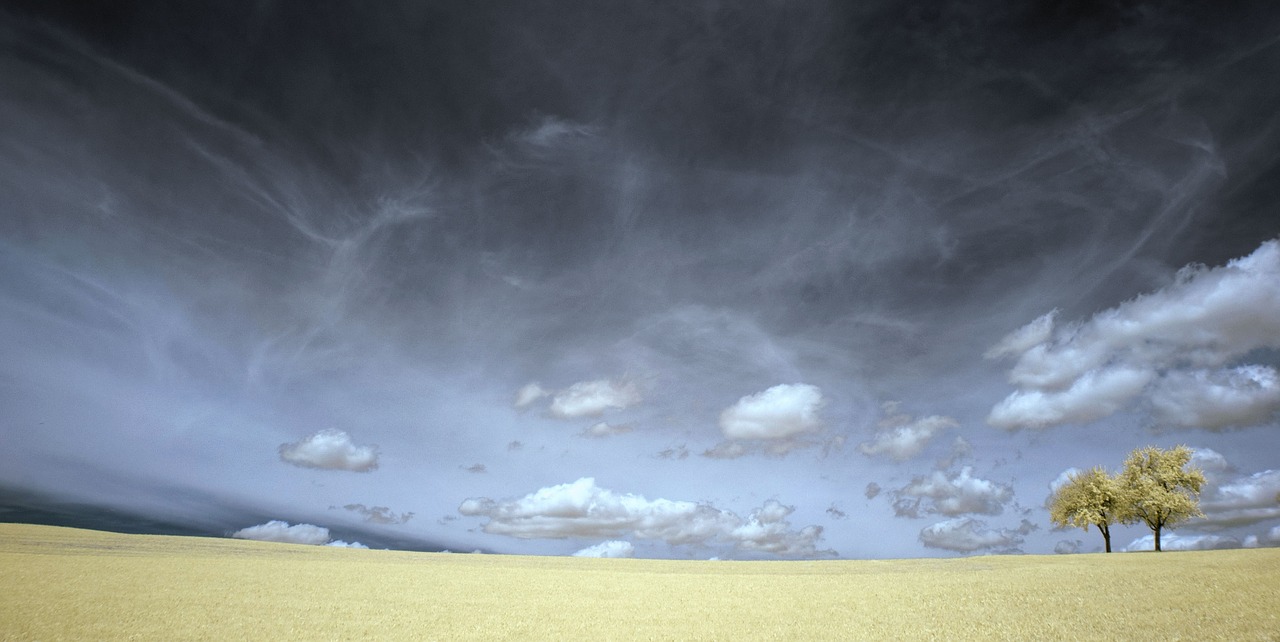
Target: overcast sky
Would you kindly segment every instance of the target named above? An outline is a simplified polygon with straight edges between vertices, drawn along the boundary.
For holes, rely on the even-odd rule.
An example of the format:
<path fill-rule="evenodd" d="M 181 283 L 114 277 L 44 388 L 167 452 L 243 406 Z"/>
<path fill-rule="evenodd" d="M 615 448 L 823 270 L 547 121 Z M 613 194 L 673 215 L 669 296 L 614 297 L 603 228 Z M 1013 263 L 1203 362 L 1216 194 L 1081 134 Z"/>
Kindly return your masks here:
<path fill-rule="evenodd" d="M 1204 520 L 1177 529 L 1165 548 L 1280 545 L 1280 74 L 1280 11 L 1273 2 L 618 2 L 584 1 L 331 3 L 254 1 L 77 3 L 19 0 L 0 13 L 0 488 L 17 510 L 75 503 L 239 537 L 492 552 L 693 558 L 866 558 L 1100 551 L 1098 532 L 1053 530 L 1044 506 L 1052 484 L 1071 468 L 1117 467 L 1136 446 L 1189 444 L 1209 477 Z M 1145 528 L 1117 528 L 1117 548 L 1141 547 Z"/>

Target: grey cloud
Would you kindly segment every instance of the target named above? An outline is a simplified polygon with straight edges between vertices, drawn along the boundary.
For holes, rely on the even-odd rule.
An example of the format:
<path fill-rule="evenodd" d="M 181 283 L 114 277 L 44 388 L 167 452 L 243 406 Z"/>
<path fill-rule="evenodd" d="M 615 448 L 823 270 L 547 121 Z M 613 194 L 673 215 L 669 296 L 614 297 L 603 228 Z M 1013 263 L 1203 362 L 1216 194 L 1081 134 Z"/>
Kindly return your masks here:
<path fill-rule="evenodd" d="M 1083 544 L 1082 540 L 1061 540 L 1056 543 L 1053 550 L 1054 554 L 1072 554 L 1079 553 Z"/>
<path fill-rule="evenodd" d="M 919 540 L 927 547 L 953 551 L 963 553 L 971 553 L 983 550 L 1011 551 L 1023 542 L 1023 534 L 1016 530 L 1002 529 L 989 529 L 983 521 L 968 517 L 947 520 L 930 525 L 920 531 Z"/>
<path fill-rule="evenodd" d="M 414 512 L 395 513 L 390 508 L 383 506 L 376 506 L 370 507 L 363 504 L 348 504 L 343 506 L 344 509 L 361 515 L 367 522 L 379 524 L 402 524 L 407 522 L 414 516 Z"/>
<path fill-rule="evenodd" d="M 1266 470 L 1248 475 L 1219 480 L 1202 493 L 1200 506 L 1206 517 L 1188 523 L 1186 527 L 1201 530 L 1210 530 L 1255 524 L 1280 518 L 1280 470 Z"/>
<path fill-rule="evenodd" d="M 885 454 L 895 461 L 901 462 L 916 456 L 941 432 L 960 426 L 954 418 L 934 415 L 915 419 L 909 415 L 897 412 L 897 404 L 886 404 L 884 411 L 886 415 L 879 423 L 879 429 L 874 439 L 857 445 L 859 452 L 869 456 Z"/>
<path fill-rule="evenodd" d="M 868 500 L 873 499 L 881 493 L 882 489 L 880 485 L 874 482 L 869 482 L 864 490 L 864 494 Z"/>

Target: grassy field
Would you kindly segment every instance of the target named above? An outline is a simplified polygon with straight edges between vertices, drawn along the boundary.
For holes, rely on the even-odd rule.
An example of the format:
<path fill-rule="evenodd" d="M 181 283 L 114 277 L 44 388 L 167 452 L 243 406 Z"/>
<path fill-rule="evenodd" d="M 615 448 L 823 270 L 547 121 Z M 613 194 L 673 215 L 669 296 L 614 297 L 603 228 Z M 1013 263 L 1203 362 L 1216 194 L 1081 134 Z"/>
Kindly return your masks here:
<path fill-rule="evenodd" d="M 7 640 L 212 639 L 433 639 L 707 640 L 752 639 L 1089 639 L 1280 640 L 1280 549 L 1064 556 L 1007 556 L 937 560 L 774 562 L 710 562 L 441 554 L 340 549 L 222 539 L 127 535 L 42 526 L 0 524 L 0 636 Z"/>

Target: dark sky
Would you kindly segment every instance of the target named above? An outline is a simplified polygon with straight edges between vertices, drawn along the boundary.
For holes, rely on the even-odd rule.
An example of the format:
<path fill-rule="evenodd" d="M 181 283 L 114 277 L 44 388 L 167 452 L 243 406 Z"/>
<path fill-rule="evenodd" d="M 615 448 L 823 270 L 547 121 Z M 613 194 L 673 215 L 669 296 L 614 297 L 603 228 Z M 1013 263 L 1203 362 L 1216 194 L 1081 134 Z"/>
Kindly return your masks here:
<path fill-rule="evenodd" d="M 1051 530 L 1043 501 L 1064 470 L 1118 465 L 1135 446 L 1189 444 L 1210 476 L 1205 520 L 1178 531 L 1187 547 L 1280 543 L 1277 352 L 1280 338 L 1280 10 L 1271 2 L 644 2 L 7 2 L 0 14 L 0 484 L 13 515 L 65 515 L 72 505 L 223 534 L 277 519 L 396 545 L 543 554 L 594 552 L 670 557 L 892 557 L 984 552 L 1094 550 L 1096 533 Z M 241 534 L 324 541 L 325 533 L 274 526 Z"/>

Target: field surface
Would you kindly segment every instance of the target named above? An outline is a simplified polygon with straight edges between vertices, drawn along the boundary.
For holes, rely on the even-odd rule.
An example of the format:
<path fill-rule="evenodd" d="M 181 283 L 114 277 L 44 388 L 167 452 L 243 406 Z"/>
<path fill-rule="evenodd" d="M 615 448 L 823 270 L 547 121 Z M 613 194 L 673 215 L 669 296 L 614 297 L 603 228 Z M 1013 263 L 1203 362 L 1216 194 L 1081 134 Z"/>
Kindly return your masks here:
<path fill-rule="evenodd" d="M 1280 549 L 1058 556 L 1004 556 L 957 559 L 785 562 L 716 562 L 440 554 L 341 549 L 220 539 L 113 534 L 56 527 L 0 524 L 0 637 L 6 640 L 357 639 L 455 640 L 460 639 L 674 640 L 1083 639 L 1280 640 Z"/>

